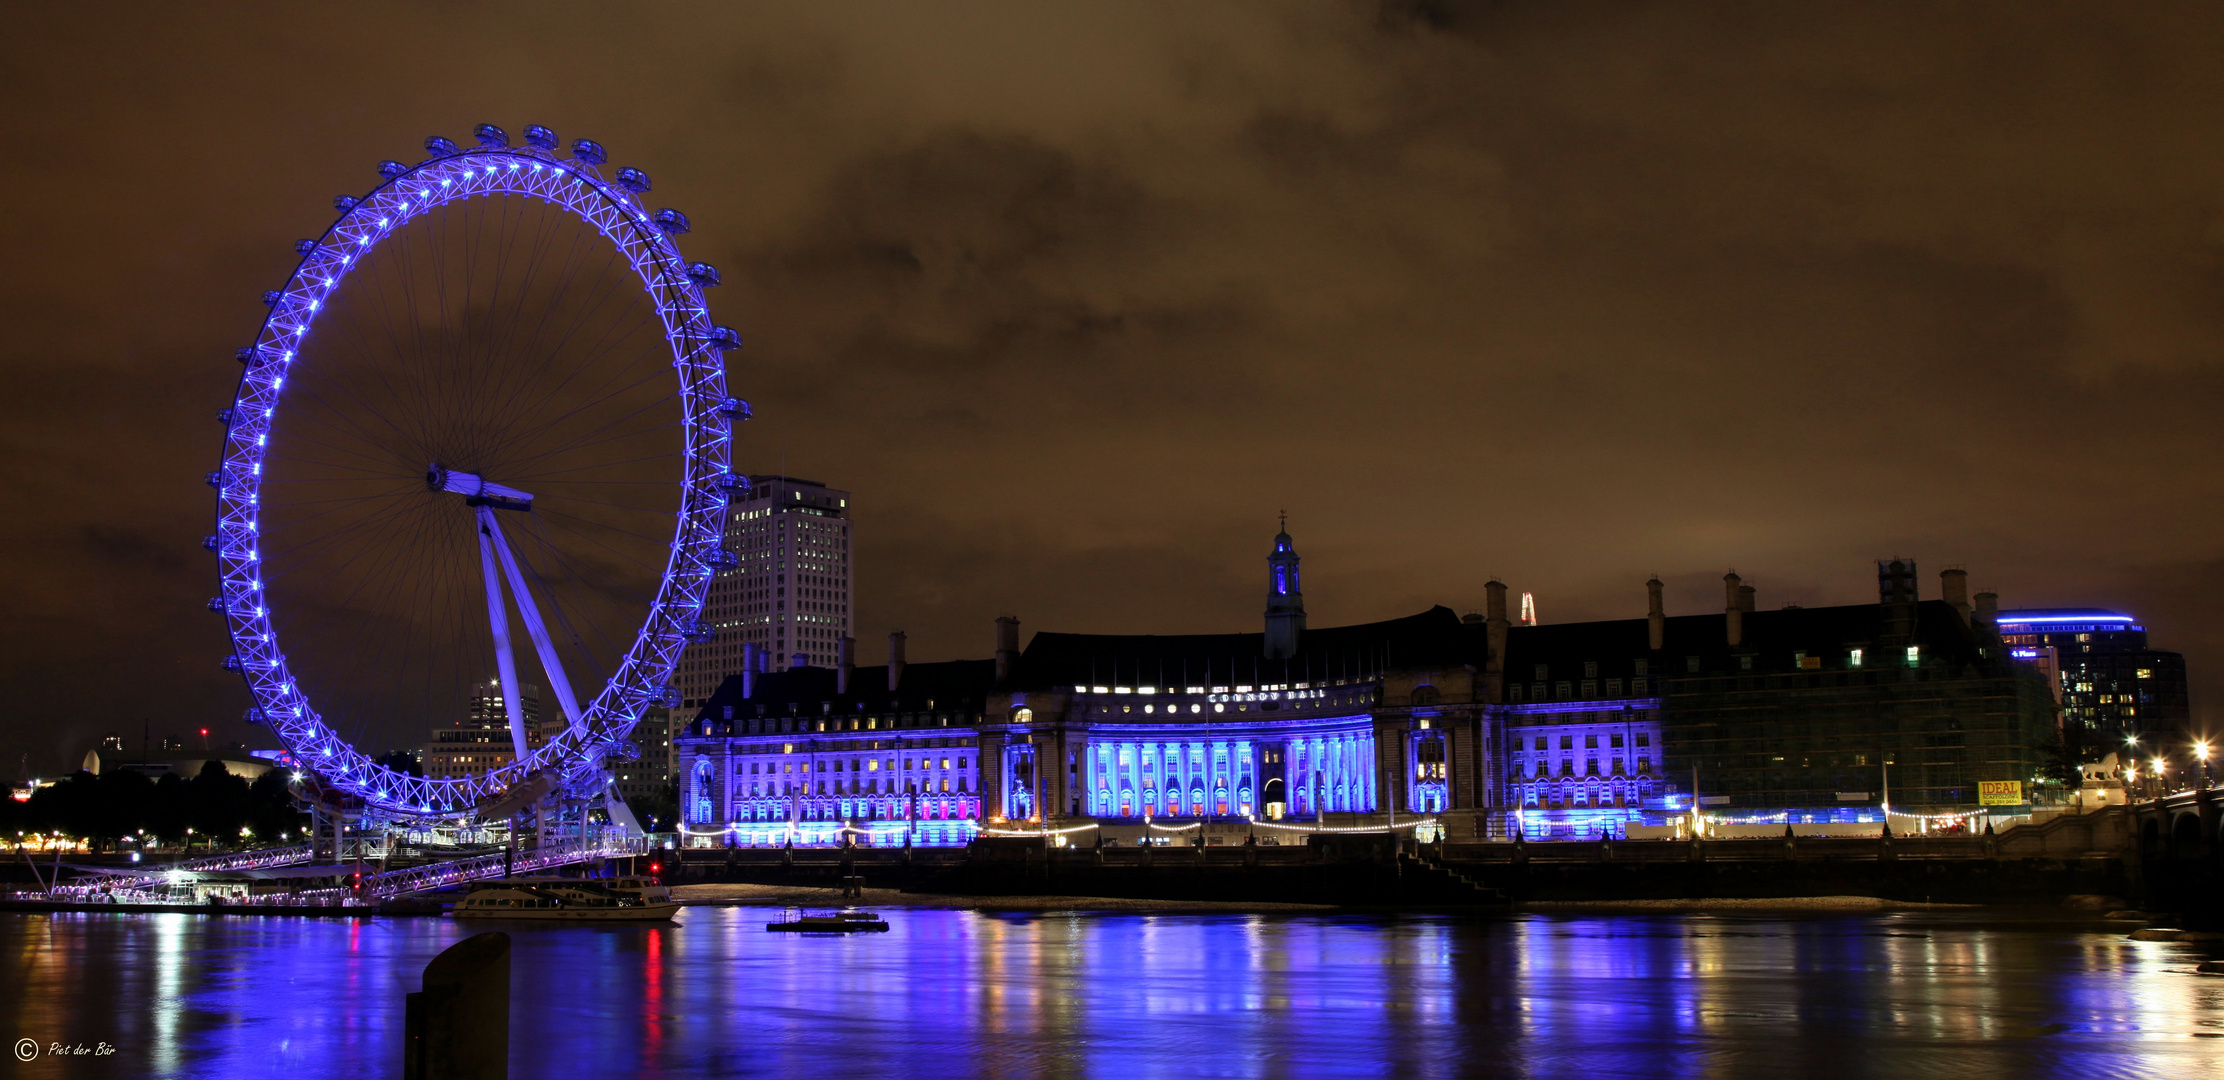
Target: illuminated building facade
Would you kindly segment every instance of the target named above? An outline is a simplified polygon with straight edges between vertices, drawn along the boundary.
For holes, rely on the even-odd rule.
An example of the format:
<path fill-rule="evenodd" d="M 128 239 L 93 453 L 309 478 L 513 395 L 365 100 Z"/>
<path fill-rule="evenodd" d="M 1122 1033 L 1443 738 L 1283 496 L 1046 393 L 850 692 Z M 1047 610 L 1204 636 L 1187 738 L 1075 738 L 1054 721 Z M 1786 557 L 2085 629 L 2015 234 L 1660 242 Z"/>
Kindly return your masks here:
<path fill-rule="evenodd" d="M 1295 547 L 1285 531 L 1268 554 L 1268 605 L 1260 632 L 1194 635 L 1035 634 L 1021 650 L 1018 620 L 999 618 L 994 660 L 906 666 L 895 634 L 888 667 L 853 670 L 843 649 L 834 665 L 729 677 L 677 739 L 687 826 L 696 843 L 962 843 L 983 831 L 1182 832 L 1422 827 L 1443 839 L 1619 835 L 1691 812 L 1815 821 L 1877 820 L 1888 781 L 1894 810 L 1974 809 L 1981 781 L 2033 781 L 2056 708 L 2035 668 L 2012 657 L 1994 628 L 1990 594 L 1969 603 L 1959 569 L 1941 576 L 1944 600 L 1920 601 L 1912 562 L 1880 563 L 1878 604 L 1758 612 L 1753 588 L 1728 575 L 1722 612 L 1668 617 L 1654 580 L 1646 618 L 1551 625 L 1523 625 L 1508 619 L 1506 586 L 1490 581 L 1485 612 L 1461 616 L 1444 607 L 1382 622 L 1319 629 L 1305 626 Z"/>
<path fill-rule="evenodd" d="M 2151 750 L 2164 743 L 2174 743 L 2190 719 L 2185 661 L 2182 654 L 2150 648 L 2145 628 L 2132 615 L 2100 608 L 2010 610 L 1999 613 L 1999 629 L 2006 644 L 2016 655 L 2052 669 L 2061 702 L 2064 741 L 2100 754 L 2121 746 L 2127 739 L 2136 738 Z"/>
<path fill-rule="evenodd" d="M 980 735 L 992 667 L 986 660 L 853 669 L 809 667 L 736 676 L 727 680 L 676 738 L 683 826 L 694 846 L 827 845 L 850 841 L 881 846 L 964 844 L 976 835 L 984 813 Z"/>
<path fill-rule="evenodd" d="M 736 558 L 735 565 L 718 573 L 704 607 L 702 622 L 718 632 L 715 639 L 694 644 L 684 652 L 673 680 L 684 709 L 699 708 L 728 677 L 752 665 L 765 672 L 795 666 L 835 667 L 840 641 L 851 633 L 852 574 L 849 493 L 813 481 L 781 476 L 751 476 L 747 496 L 736 500 L 728 515 L 726 547 Z"/>

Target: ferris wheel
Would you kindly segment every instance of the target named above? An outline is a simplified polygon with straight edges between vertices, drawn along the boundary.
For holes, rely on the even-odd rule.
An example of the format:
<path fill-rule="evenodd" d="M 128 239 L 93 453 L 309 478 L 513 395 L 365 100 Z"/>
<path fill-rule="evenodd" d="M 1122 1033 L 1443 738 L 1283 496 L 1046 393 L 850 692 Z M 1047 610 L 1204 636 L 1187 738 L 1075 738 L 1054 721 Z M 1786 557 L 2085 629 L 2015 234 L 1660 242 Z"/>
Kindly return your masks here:
<path fill-rule="evenodd" d="M 722 545 L 727 503 L 748 486 L 729 466 L 732 429 L 749 407 L 726 393 L 723 359 L 741 340 L 710 319 L 703 291 L 721 280 L 713 265 L 684 261 L 675 239 L 690 229 L 683 212 L 649 208 L 650 176 L 632 167 L 604 176 L 604 147 L 579 139 L 563 157 L 555 132 L 532 125 L 518 147 L 500 127 L 481 124 L 471 149 L 434 136 L 421 163 L 381 162 L 377 187 L 335 200 L 336 221 L 295 247 L 301 258 L 283 287 L 263 295 L 269 310 L 254 344 L 237 353 L 244 369 L 225 423 L 215 531 L 203 541 L 220 559 L 220 594 L 209 602 L 227 621 L 232 648 L 223 665 L 242 674 L 255 702 L 249 714 L 327 784 L 379 812 L 402 818 L 460 817 L 555 791 L 588 798 L 609 788 L 608 762 L 636 755 L 628 735 L 647 709 L 677 705 L 668 684 L 681 651 L 716 634 L 698 620 L 712 578 L 737 561 Z M 387 766 L 372 751 L 430 743 L 439 746 L 441 767 L 422 777 Z"/>

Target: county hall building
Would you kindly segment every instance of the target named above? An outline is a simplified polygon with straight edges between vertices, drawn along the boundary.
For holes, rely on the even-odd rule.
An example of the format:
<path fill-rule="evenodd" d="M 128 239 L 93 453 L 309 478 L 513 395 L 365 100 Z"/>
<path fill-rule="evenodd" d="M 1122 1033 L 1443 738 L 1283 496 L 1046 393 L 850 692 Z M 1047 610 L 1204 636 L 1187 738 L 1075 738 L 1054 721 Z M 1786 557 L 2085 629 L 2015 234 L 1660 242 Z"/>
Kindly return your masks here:
<path fill-rule="evenodd" d="M 1978 780 L 2034 779 L 2035 749 L 2056 717 L 2042 681 L 2000 647 L 1987 594 L 1968 604 L 1956 569 L 1941 577 L 1947 600 L 1917 601 L 1911 563 L 1880 564 L 1880 604 L 1756 612 L 1752 589 L 1729 575 L 1723 612 L 1668 618 L 1652 581 L 1647 618 L 1530 627 L 1508 621 L 1505 586 L 1490 582 L 1486 611 L 1463 616 L 1441 606 L 1401 619 L 1324 629 L 1307 626 L 1297 551 L 1285 530 L 1267 555 L 1268 599 L 1260 632 L 1204 635 L 1103 635 L 1039 632 L 1021 649 L 1018 619 L 998 618 L 994 659 L 906 664 L 901 633 L 891 635 L 888 665 L 857 668 L 846 638 L 827 667 L 805 655 L 780 666 L 752 647 L 676 738 L 684 827 L 693 846 L 793 844 L 952 845 L 991 831 L 1046 831 L 1075 840 L 1226 842 L 1328 828 L 1414 827 L 1443 839 L 1615 835 L 1689 811 L 1695 797 L 1716 813 L 1799 814 L 1801 820 L 1848 820 L 1847 792 L 1881 790 L 1873 776 L 1889 762 L 1896 806 L 1973 803 Z"/>

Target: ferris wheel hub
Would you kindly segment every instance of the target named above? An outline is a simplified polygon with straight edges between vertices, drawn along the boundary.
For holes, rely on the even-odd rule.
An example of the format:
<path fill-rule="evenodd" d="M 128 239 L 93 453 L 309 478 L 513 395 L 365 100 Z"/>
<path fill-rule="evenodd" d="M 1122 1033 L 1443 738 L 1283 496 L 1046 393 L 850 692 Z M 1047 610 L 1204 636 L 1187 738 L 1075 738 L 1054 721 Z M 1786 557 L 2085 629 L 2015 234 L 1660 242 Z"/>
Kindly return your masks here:
<path fill-rule="evenodd" d="M 466 506 L 486 506 L 493 509 L 530 511 L 533 494 L 488 481 L 475 474 L 447 468 L 437 463 L 428 464 L 425 479 L 429 490 L 458 493 L 465 496 Z"/>

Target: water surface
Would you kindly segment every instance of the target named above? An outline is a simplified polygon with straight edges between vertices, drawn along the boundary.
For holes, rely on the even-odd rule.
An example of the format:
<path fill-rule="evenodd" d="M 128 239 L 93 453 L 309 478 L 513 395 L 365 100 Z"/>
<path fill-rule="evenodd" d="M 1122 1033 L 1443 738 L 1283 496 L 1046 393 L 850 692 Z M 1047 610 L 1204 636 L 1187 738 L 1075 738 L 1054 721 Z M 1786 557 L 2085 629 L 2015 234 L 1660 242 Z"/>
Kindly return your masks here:
<path fill-rule="evenodd" d="M 889 934 L 839 938 L 764 933 L 767 908 L 689 908 L 675 925 L 625 928 L 505 925 L 514 937 L 513 1077 L 1240 1077 L 1939 1077 L 2193 1077 L 2224 1074 L 2224 979 L 2193 974 L 2202 946 L 2125 941 L 2122 931 L 1971 916 L 1531 915 L 1491 920 L 1121 913 L 1007 916 L 941 909 L 888 909 Z M 437 951 L 482 927 L 426 917 L 365 920 L 182 915 L 0 914 L 0 1036 L 115 1050 L 114 1055 L 11 1063 L 13 1076 L 285 1077 L 398 1076 L 403 999 Z"/>

